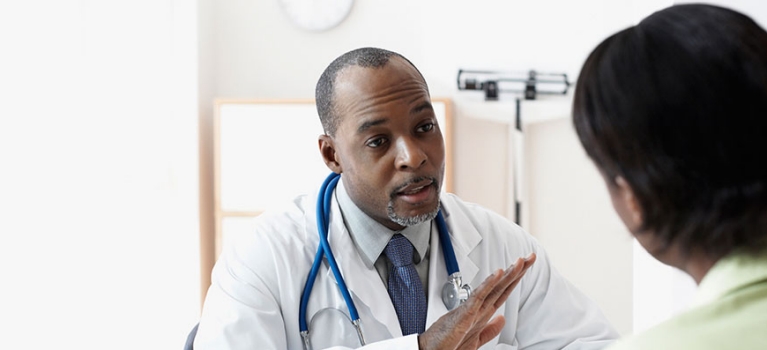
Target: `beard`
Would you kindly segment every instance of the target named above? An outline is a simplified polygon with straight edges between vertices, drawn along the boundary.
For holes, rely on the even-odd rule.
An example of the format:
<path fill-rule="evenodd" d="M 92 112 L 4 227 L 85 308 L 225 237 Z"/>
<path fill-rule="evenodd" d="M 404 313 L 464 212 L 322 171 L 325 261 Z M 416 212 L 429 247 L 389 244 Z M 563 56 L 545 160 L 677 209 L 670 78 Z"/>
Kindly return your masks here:
<path fill-rule="evenodd" d="M 434 209 L 430 212 L 413 216 L 401 216 L 396 213 L 394 207 L 394 199 L 398 191 L 394 191 L 391 195 L 390 200 L 387 206 L 387 213 L 390 220 L 398 225 L 406 227 L 413 226 L 425 222 L 433 220 L 437 215 L 440 209 L 440 203 L 438 199 L 437 204 Z M 428 178 L 421 177 L 415 178 L 400 186 L 399 188 L 403 188 L 412 183 L 422 181 Z M 440 185 L 436 178 L 430 178 L 433 183 L 429 186 L 434 186 L 437 194 L 439 197 L 440 189 Z"/>
<path fill-rule="evenodd" d="M 431 212 L 408 217 L 404 217 L 400 216 L 394 212 L 393 204 L 390 200 L 387 210 L 388 216 L 390 220 L 396 223 L 401 226 L 407 227 L 419 224 L 428 221 L 433 220 L 437 215 L 440 209 L 440 205 L 438 204 L 435 209 Z"/>

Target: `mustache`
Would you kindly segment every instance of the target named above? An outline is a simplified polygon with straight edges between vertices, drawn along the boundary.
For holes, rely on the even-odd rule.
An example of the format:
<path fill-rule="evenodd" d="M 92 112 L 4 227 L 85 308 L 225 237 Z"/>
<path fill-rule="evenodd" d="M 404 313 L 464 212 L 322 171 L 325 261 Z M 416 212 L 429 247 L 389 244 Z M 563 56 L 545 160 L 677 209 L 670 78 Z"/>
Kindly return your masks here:
<path fill-rule="evenodd" d="M 396 197 L 397 193 L 402 191 L 407 187 L 413 184 L 429 180 L 431 180 L 430 186 L 432 186 L 439 190 L 439 181 L 434 177 L 417 176 L 419 177 L 414 177 L 397 186 L 390 194 L 390 199 L 394 199 Z"/>

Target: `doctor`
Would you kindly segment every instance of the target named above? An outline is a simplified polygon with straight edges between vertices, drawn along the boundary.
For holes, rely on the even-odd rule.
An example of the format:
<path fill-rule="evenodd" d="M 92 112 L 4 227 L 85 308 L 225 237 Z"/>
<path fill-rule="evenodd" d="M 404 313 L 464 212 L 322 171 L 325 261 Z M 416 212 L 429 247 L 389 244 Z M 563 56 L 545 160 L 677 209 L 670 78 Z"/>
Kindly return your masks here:
<path fill-rule="evenodd" d="M 326 134 L 319 136 L 319 150 L 330 171 L 341 174 L 338 185 L 330 195 L 327 239 L 359 317 L 366 349 L 601 349 L 618 337 L 596 306 L 552 268 L 542 247 L 523 230 L 501 216 L 449 194 L 441 194 L 445 161 L 444 141 L 431 104 L 426 82 L 413 64 L 399 54 L 377 48 L 362 48 L 347 53 L 334 60 L 321 76 L 316 89 L 317 108 Z M 300 301 L 319 243 L 316 207 L 317 199 L 316 195 L 299 197 L 282 210 L 265 213 L 256 220 L 253 234 L 229 240 L 214 268 L 195 343 L 195 349 L 300 349 L 305 346 L 299 330 Z M 325 256 L 310 294 L 305 317 L 312 348 L 361 348 L 361 341 L 349 316 L 350 312 Z M 474 289 L 467 301 L 449 311 L 440 294 L 448 277 L 443 249 L 450 244 L 464 281 Z M 450 242 L 442 242 L 434 219 L 440 211 L 449 229 Z"/>

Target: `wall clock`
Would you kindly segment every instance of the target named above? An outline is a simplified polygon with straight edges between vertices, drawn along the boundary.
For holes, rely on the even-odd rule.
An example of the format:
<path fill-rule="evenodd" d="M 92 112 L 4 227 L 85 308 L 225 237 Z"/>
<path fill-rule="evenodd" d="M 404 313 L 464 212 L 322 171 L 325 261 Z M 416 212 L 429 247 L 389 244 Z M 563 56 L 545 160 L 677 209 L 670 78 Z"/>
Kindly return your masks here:
<path fill-rule="evenodd" d="M 341 23 L 348 15 L 352 8 L 354 0 L 279 0 L 283 9 L 293 24 L 304 30 L 318 32 L 330 29 Z"/>

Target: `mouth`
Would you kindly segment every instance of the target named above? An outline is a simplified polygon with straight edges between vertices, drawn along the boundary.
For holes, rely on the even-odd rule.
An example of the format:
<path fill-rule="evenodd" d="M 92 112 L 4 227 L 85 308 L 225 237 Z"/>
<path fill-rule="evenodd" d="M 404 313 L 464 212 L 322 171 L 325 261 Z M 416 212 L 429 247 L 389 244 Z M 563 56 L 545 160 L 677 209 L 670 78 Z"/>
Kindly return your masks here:
<path fill-rule="evenodd" d="M 421 178 L 416 178 L 409 181 L 405 184 L 397 188 L 392 194 L 392 199 L 399 198 L 411 204 L 419 204 L 429 199 L 433 193 L 436 193 L 437 184 L 436 179 L 420 177 Z"/>

